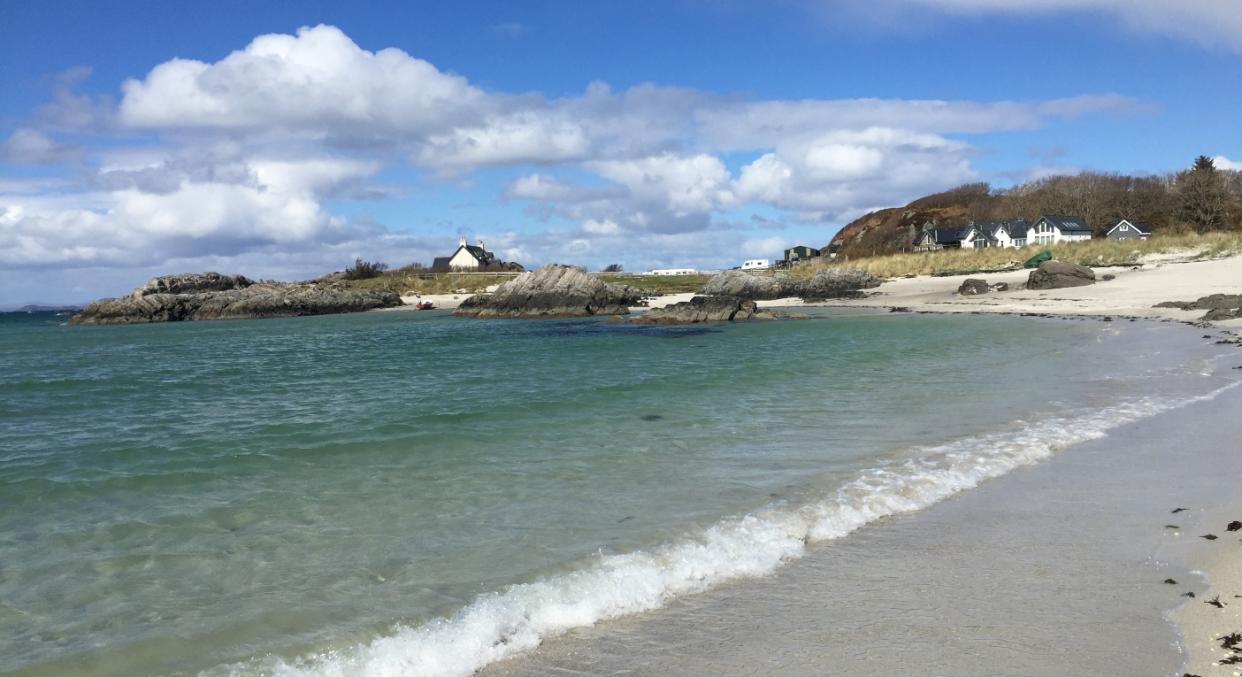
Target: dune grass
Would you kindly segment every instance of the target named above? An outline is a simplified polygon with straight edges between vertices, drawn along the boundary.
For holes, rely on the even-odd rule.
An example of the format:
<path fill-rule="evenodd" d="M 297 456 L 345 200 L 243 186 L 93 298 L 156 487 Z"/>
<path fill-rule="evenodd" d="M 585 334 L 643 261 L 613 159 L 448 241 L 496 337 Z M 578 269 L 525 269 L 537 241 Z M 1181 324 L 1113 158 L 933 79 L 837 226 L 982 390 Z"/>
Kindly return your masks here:
<path fill-rule="evenodd" d="M 599 274 L 598 278 L 607 283 L 628 285 L 657 294 L 689 293 L 699 291 L 713 275 L 707 274 L 702 274 L 667 276 L 652 276 L 626 273 L 614 274 Z"/>
<path fill-rule="evenodd" d="M 444 294 L 457 293 L 460 289 L 466 293 L 477 293 L 489 286 L 503 283 L 515 277 L 519 273 L 487 274 L 455 273 L 432 273 L 406 269 L 397 269 L 369 279 L 346 282 L 352 288 L 370 290 L 382 290 L 395 292 L 399 294 Z"/>
<path fill-rule="evenodd" d="M 1210 259 L 1242 253 L 1242 232 L 1215 232 L 1205 234 L 1157 235 L 1145 240 L 1121 240 L 1097 239 L 1051 245 L 1032 245 L 1024 248 L 950 249 L 932 252 L 917 252 L 829 261 L 816 260 L 793 268 L 790 274 L 807 277 L 823 267 L 852 268 L 862 269 L 880 277 L 899 277 L 909 275 L 936 275 L 976 273 L 1020 268 L 1025 260 L 1046 249 L 1052 252 L 1054 259 L 1093 267 L 1133 265 L 1150 255 L 1181 253 L 1188 259 Z"/>

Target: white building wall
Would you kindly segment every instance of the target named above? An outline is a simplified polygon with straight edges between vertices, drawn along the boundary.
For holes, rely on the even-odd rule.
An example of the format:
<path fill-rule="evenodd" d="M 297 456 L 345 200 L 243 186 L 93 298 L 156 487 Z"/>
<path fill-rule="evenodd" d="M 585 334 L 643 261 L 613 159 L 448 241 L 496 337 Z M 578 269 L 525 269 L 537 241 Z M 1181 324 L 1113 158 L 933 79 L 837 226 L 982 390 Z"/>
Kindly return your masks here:
<path fill-rule="evenodd" d="M 450 259 L 449 264 L 449 268 L 476 269 L 479 267 L 478 261 L 465 247 L 459 246 L 459 248 Z"/>

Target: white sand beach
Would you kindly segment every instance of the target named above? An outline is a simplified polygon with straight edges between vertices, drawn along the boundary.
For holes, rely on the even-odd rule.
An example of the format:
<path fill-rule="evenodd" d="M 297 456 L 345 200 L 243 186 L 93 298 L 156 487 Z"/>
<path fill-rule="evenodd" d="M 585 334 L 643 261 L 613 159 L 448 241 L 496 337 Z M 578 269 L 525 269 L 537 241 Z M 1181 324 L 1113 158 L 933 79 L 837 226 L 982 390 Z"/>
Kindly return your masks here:
<path fill-rule="evenodd" d="M 1242 293 L 1242 256 L 1202 261 L 1183 261 L 1176 257 L 1162 256 L 1149 258 L 1139 266 L 1096 268 L 1097 283 L 1093 285 L 1051 290 L 1020 290 L 1031 271 L 1025 270 L 1000 273 L 937 277 L 924 276 L 885 281 L 875 294 L 863 299 L 832 304 L 869 307 L 904 307 L 913 311 L 944 312 L 1039 313 L 1059 315 L 1111 316 L 1194 321 L 1204 312 L 1152 307 L 1164 301 L 1192 300 L 1215 293 Z M 992 284 L 1005 282 L 1012 290 L 976 296 L 957 295 L 957 288 L 968 278 L 981 278 Z M 1221 326 L 1242 327 L 1242 320 L 1234 320 Z M 1111 280 L 1102 280 L 1105 274 L 1116 276 Z"/>

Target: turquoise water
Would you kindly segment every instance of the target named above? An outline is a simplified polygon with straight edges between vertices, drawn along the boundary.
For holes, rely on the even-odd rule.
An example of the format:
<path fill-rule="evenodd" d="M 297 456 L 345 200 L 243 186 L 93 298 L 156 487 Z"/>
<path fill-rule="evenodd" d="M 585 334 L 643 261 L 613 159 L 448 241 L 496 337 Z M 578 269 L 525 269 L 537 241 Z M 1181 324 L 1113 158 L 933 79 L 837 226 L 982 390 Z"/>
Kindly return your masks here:
<path fill-rule="evenodd" d="M 1105 434 L 1112 422 L 1208 392 L 1213 351 L 1169 342 L 1170 327 L 1007 318 L 824 313 L 808 321 L 697 328 L 626 327 L 593 321 L 478 321 L 425 312 L 117 327 L 68 327 L 52 314 L 0 316 L 0 673 L 25 675 L 267 674 L 463 674 L 570 626 L 643 609 L 730 578 L 767 573 L 810 540 L 838 537 L 877 516 L 918 506 L 1037 457 L 1030 449 Z"/>

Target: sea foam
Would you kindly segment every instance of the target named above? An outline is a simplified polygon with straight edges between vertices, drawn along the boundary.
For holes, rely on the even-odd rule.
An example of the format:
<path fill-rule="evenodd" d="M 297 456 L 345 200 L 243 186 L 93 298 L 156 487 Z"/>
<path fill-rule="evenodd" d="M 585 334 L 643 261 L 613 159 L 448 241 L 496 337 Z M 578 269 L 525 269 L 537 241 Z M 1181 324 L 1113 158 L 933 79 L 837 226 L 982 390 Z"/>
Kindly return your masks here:
<path fill-rule="evenodd" d="M 400 631 L 351 648 L 293 660 L 270 659 L 212 670 L 209 674 L 340 677 L 349 676 L 466 676 L 497 660 L 537 647 L 544 639 L 610 618 L 659 608 L 679 595 L 702 592 L 731 579 L 763 576 L 804 553 L 808 543 L 839 538 L 879 518 L 915 511 L 1022 466 L 1036 463 L 1071 445 L 1105 436 L 1112 428 L 1197 402 L 1210 400 L 1241 382 L 1234 382 L 1205 395 L 1172 401 L 1152 397 L 1129 400 L 1085 415 L 1049 418 L 1033 423 L 1016 422 L 1010 430 L 960 439 L 951 443 L 914 449 L 914 459 L 863 472 L 823 499 L 798 506 L 771 506 L 752 515 L 721 521 L 697 536 L 648 551 L 602 556 L 588 568 L 483 595 L 452 616 Z"/>

